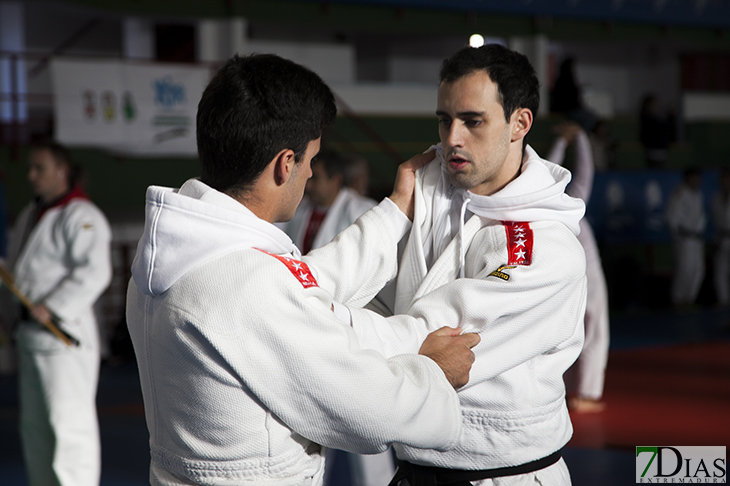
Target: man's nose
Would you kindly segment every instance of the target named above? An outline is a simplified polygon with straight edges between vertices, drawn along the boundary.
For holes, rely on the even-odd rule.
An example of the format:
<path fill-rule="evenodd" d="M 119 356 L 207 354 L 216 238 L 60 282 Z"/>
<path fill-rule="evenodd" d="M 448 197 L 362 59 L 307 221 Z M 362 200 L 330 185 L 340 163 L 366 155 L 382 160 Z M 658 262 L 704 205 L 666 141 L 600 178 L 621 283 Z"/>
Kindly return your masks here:
<path fill-rule="evenodd" d="M 462 124 L 454 122 L 450 125 L 448 133 L 447 140 L 448 144 L 453 147 L 462 147 L 464 142 L 464 132 L 465 128 Z"/>

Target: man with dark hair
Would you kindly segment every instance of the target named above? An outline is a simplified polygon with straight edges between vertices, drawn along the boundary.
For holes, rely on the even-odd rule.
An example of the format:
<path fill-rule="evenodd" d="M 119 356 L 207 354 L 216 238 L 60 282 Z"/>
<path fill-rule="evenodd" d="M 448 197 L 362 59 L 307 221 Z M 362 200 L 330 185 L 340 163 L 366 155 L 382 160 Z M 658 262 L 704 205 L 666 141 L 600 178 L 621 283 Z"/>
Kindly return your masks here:
<path fill-rule="evenodd" d="M 303 261 L 291 240 L 272 223 L 290 219 L 301 199 L 324 128 L 336 114 L 332 93 L 315 73 L 271 54 L 231 58 L 208 84 L 198 107 L 197 135 L 203 178 L 188 180 L 179 190 L 157 187 L 148 188 L 145 232 L 139 243 L 128 292 L 127 318 L 140 372 L 151 450 L 151 485 L 229 484 L 322 485 L 324 446 L 362 453 L 382 452 L 395 440 L 416 447 L 449 449 L 460 433 L 460 411 L 455 389 L 467 381 L 477 335 L 460 335 L 460 329 L 443 328 L 427 338 L 419 352 L 389 358 L 360 348 L 351 327 L 351 310 L 366 304 L 396 271 L 397 243 L 409 226 L 408 212 L 412 214 L 414 171 L 432 157 L 420 156 L 400 166 L 393 194 L 360 218 L 334 242 Z"/>
<path fill-rule="evenodd" d="M 570 475 L 559 453 L 572 434 L 562 375 L 581 353 L 586 295 L 585 256 L 576 236 L 585 208 L 583 202 L 564 193 L 571 174 L 565 169 L 542 159 L 524 142 L 539 104 L 538 81 L 526 57 L 496 44 L 477 48 L 465 47 L 443 63 L 437 106 L 441 144 L 436 147 L 438 163 L 429 164 L 417 172 L 413 224 L 400 261 L 394 294 L 380 303 L 396 315 L 388 319 L 389 327 L 374 319 L 370 324 L 353 312 L 353 325 L 362 345 L 373 348 L 388 356 L 414 350 L 438 322 L 458 322 L 463 329 L 481 334 L 481 344 L 474 349 L 477 358 L 468 385 L 459 391 L 463 417 L 462 432 L 456 447 L 448 451 L 426 450 L 395 444 L 400 466 L 391 485 L 449 484 L 498 485 L 529 484 L 570 485 Z"/>
<path fill-rule="evenodd" d="M 95 402 L 100 360 L 98 327 L 92 307 L 109 283 L 112 275 L 110 252 L 111 231 L 104 215 L 72 180 L 73 172 L 68 152 L 58 144 L 48 143 L 32 147 L 29 153 L 29 179 L 36 197 L 18 216 L 9 246 L 8 265 L 12 270 L 18 287 L 34 305 L 30 311 L 21 312 L 17 333 L 19 368 L 20 429 L 27 475 L 31 486 L 59 485 L 66 486 L 98 486 L 101 472 L 101 451 Z M 54 319 L 61 328 L 80 342 L 78 347 L 68 346 L 38 323 Z"/>

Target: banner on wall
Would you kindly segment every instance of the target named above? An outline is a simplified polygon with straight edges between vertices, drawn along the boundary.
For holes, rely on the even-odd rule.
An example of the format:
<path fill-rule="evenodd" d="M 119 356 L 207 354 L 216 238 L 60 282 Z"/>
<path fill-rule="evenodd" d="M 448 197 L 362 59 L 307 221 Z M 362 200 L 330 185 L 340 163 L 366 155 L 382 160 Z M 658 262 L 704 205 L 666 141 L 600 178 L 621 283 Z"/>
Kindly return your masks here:
<path fill-rule="evenodd" d="M 195 138 L 195 122 L 197 106 L 201 95 L 211 76 L 209 68 L 193 66 L 140 64 L 121 61 L 75 60 L 56 59 L 52 62 L 51 69 L 54 97 L 56 141 L 69 146 L 97 147 L 135 155 L 148 155 L 193 156 L 197 154 Z"/>
<path fill-rule="evenodd" d="M 647 171 L 616 171 L 596 173 L 590 200 L 586 212 L 586 217 L 591 224 L 597 239 L 604 243 L 651 243 L 658 244 L 671 242 L 671 235 L 667 224 L 666 207 L 673 192 L 682 182 L 682 173 L 677 171 L 645 170 Z M 716 169 L 703 170 L 701 187 L 707 221 L 705 236 L 706 241 L 710 241 L 714 233 L 710 209 L 712 199 L 718 190 L 719 173 Z"/>

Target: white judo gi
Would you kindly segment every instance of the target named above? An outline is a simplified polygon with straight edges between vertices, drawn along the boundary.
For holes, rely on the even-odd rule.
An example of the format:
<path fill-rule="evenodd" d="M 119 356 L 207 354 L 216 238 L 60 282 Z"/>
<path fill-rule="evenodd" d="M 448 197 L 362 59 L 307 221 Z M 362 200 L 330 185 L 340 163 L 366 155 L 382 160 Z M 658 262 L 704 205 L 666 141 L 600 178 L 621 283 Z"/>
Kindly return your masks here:
<path fill-rule="evenodd" d="M 719 304 L 725 306 L 730 305 L 730 197 L 724 196 L 722 192 L 718 192 L 713 199 L 713 219 L 717 243 L 717 247 L 714 259 L 715 266 L 714 271 L 714 284 L 717 300 Z"/>
<path fill-rule="evenodd" d="M 312 243 L 311 249 L 316 249 L 328 243 L 338 234 L 353 223 L 363 214 L 378 203 L 374 200 L 362 196 L 350 188 L 342 187 L 327 212 Z M 395 469 L 390 450 L 380 454 L 364 455 L 347 454 L 356 486 L 380 486 L 388 483 Z M 284 230 L 294 242 L 299 249 L 303 247 L 309 221 L 315 206 L 310 199 L 305 196 L 296 211 L 292 219 L 288 223 L 276 225 Z M 334 455 L 336 451 L 332 448 L 327 455 L 328 464 L 334 461 Z M 330 479 L 326 478 L 326 483 L 331 483 Z"/>
<path fill-rule="evenodd" d="M 20 430 L 29 485 L 98 486 L 100 478 L 101 456 L 98 422 L 95 403 L 100 359 L 100 346 L 97 322 L 91 307 L 109 284 L 112 274 L 110 251 L 111 232 L 106 218 L 94 204 L 74 190 L 63 204 L 49 208 L 36 224 L 36 203 L 26 206 L 18 217 L 9 247 L 9 261 L 18 287 L 32 302 L 44 305 L 61 320 L 61 327 L 81 342 L 80 347 L 69 347 L 35 321 L 21 321 L 17 329 L 17 340 L 19 364 Z"/>
<path fill-rule="evenodd" d="M 491 197 L 479 196 L 451 186 L 440 149 L 435 161 L 417 172 L 414 222 L 400 263 L 394 300 L 385 304 L 398 315 L 382 321 L 361 310 L 352 310 L 352 323 L 362 345 L 376 349 L 389 356 L 416 349 L 428 333 L 442 325 L 461 325 L 465 332 L 479 332 L 482 341 L 474 349 L 476 356 L 468 384 L 458 392 L 462 408 L 462 431 L 456 447 L 446 452 L 395 444 L 398 458 L 414 464 L 454 469 L 479 470 L 519 465 L 543 458 L 561 449 L 571 437 L 572 428 L 565 400 L 564 374 L 581 352 L 586 296 L 585 256 L 575 235 L 585 208 L 583 202 L 563 194 L 571 175 L 563 168 L 543 160 L 528 146 L 520 176 Z M 554 465 L 533 473 L 480 481 L 473 484 L 570 484 L 569 474 L 562 459 Z"/>
<path fill-rule="evenodd" d="M 312 243 L 312 249 L 318 248 L 328 243 L 338 234 L 353 223 L 364 213 L 377 204 L 374 200 L 361 196 L 352 189 L 343 187 L 327 211 L 326 215 Z M 277 224 L 277 226 L 284 227 L 285 231 L 298 247 L 302 249 L 309 221 L 315 206 L 305 195 L 293 218 L 285 225 Z"/>
<path fill-rule="evenodd" d="M 605 277 L 598 248 L 591 225 L 584 217 L 580 222 L 580 232 L 578 239 L 584 249 L 586 258 L 587 296 L 585 319 L 585 340 L 582 352 L 575 365 L 565 375 L 569 393 L 575 393 L 579 396 L 596 400 L 602 397 L 610 341 L 608 295 Z M 575 145 L 576 152 L 575 163 L 571 182 L 567 189 L 568 195 L 581 199 L 588 205 L 591 195 L 595 170 L 592 158 L 590 142 L 586 134 L 581 129 L 576 136 Z M 546 159 L 562 166 L 567 145 L 565 138 L 558 137 Z"/>
<path fill-rule="evenodd" d="M 368 302 L 387 280 L 395 276 L 397 261 L 396 245 L 410 223 L 389 199 L 364 215 L 331 244 L 317 250 L 317 255 L 299 262 L 297 249 L 286 234 L 228 196 L 192 178 L 178 190 L 156 187 L 148 188 L 145 232 L 139 244 L 128 292 L 127 320 L 138 361 L 151 449 L 151 484 L 156 485 L 321 485 L 324 468 L 324 449 L 318 444 L 360 453 L 382 453 L 394 440 L 422 448 L 449 449 L 460 435 L 459 399 L 440 368 L 430 358 L 409 353 L 387 359 L 374 351 L 361 349 L 350 326 L 346 304 L 357 308 Z"/>
<path fill-rule="evenodd" d="M 673 192 L 668 203 L 666 212 L 668 224 L 673 240 L 674 266 L 674 273 L 671 291 L 672 302 L 676 305 L 685 305 L 694 303 L 700 290 L 705 273 L 704 250 L 704 233 L 706 222 L 702 192 L 698 190 L 694 190 L 684 183 Z"/>

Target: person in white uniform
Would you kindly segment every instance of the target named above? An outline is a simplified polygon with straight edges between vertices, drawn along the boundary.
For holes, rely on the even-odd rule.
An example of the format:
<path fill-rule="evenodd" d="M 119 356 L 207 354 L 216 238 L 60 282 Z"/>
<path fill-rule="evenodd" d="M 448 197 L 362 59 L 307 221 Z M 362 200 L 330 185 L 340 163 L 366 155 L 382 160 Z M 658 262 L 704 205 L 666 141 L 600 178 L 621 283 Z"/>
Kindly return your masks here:
<path fill-rule="evenodd" d="M 672 194 L 668 202 L 666 213 L 668 224 L 672 237 L 674 260 L 674 268 L 671 292 L 672 303 L 676 306 L 687 306 L 694 303 L 699 293 L 705 274 L 704 249 L 704 234 L 706 223 L 703 196 L 701 190 L 701 172 L 696 167 L 685 170 L 682 183 Z"/>
<path fill-rule="evenodd" d="M 31 312 L 22 312 L 16 332 L 19 366 L 20 432 L 28 480 L 31 486 L 98 486 L 100 480 L 101 450 L 95 401 L 100 361 L 100 343 L 93 305 L 109 284 L 112 274 L 110 251 L 111 231 L 105 216 L 73 182 L 71 164 L 67 151 L 53 143 L 33 147 L 29 153 L 29 180 L 37 198 L 23 209 L 17 219 L 9 246 L 8 262 L 18 287 L 35 304 Z M 37 322 L 54 318 L 63 330 L 80 342 L 79 347 L 69 347 Z"/>
<path fill-rule="evenodd" d="M 374 200 L 362 196 L 352 189 L 345 186 L 345 173 L 348 162 L 344 156 L 330 150 L 322 150 L 312 163 L 312 177 L 306 182 L 305 195 L 294 216 L 285 226 L 285 231 L 292 239 L 303 254 L 330 242 L 336 235 L 349 226 L 360 216 L 377 204 Z"/>
<path fill-rule="evenodd" d="M 713 205 L 712 207 L 717 247 L 714 257 L 715 266 L 714 271 L 714 284 L 717 302 L 719 306 L 727 307 L 730 303 L 730 169 L 725 168 L 721 171 L 719 183 L 719 188 L 713 199 Z"/>
<path fill-rule="evenodd" d="M 580 222 L 580 232 L 578 239 L 584 249 L 586 258 L 587 292 L 587 300 L 584 324 L 585 330 L 585 340 L 582 352 L 573 367 L 569 369 L 565 376 L 569 396 L 568 405 L 572 411 L 589 413 L 602 411 L 605 407 L 605 403 L 601 401 L 604 387 L 605 371 L 607 364 L 610 339 L 609 322 L 608 291 L 599 252 L 592 228 L 587 219 L 583 218 Z M 575 152 L 572 180 L 567 189 L 567 193 L 584 201 L 588 205 L 591 195 L 595 170 L 590 139 L 577 123 L 565 122 L 556 126 L 557 137 L 547 157 L 548 160 L 559 165 L 563 164 L 566 150 L 569 145 L 574 144 Z"/>
<path fill-rule="evenodd" d="M 312 158 L 318 153 L 322 128 L 335 118 L 334 95 L 314 72 L 272 54 L 231 58 L 206 86 L 197 110 L 197 141 L 202 175 L 175 189 L 151 186 L 147 193 L 145 230 L 137 249 L 127 296 L 127 321 L 138 362 L 151 450 L 150 481 L 152 485 L 322 485 L 325 446 L 361 453 L 379 453 L 396 441 L 420 448 L 450 449 L 460 433 L 460 409 L 455 389 L 466 383 L 478 337 L 446 326 L 428 337 L 418 352 L 388 358 L 359 346 L 351 327 L 351 310 L 367 303 L 397 269 L 397 245 L 412 217 L 414 170 L 431 157 L 419 156 L 399 168 L 393 195 L 365 214 L 332 243 L 317 250 L 317 255 L 303 260 L 289 237 L 272 223 L 291 219 L 302 197 Z"/>
<path fill-rule="evenodd" d="M 573 433 L 566 402 L 563 374 L 581 353 L 586 296 L 585 255 L 576 237 L 585 208 L 583 201 L 564 194 L 571 175 L 566 169 L 541 159 L 524 141 L 539 105 L 539 83 L 526 57 L 496 44 L 478 48 L 464 47 L 442 65 L 437 107 L 441 145 L 437 148 L 437 161 L 426 166 L 417 173 L 414 221 L 400 261 L 394 294 L 381 293 L 379 304 L 397 314 L 385 320 L 369 319 L 361 310 L 352 310 L 352 323 L 361 343 L 389 356 L 417 349 L 422 339 L 441 322 L 457 322 L 466 331 L 479 333 L 482 339 L 474 350 L 477 357 L 467 385 L 459 390 L 463 418 L 462 431 L 456 447 L 446 452 L 395 444 L 399 465 L 391 485 L 451 484 L 468 485 L 570 485 L 570 476 L 560 452 Z"/>
<path fill-rule="evenodd" d="M 370 192 L 370 168 L 367 160 L 361 155 L 350 154 L 347 158 L 347 162 L 344 174 L 344 185 L 356 191 L 355 192 L 364 197 L 368 196 Z"/>
<path fill-rule="evenodd" d="M 285 231 L 304 254 L 329 242 L 343 230 L 355 222 L 358 217 L 377 204 L 374 200 L 364 197 L 350 187 L 346 187 L 346 182 L 361 183 L 356 176 L 361 175 L 362 170 L 356 165 L 357 159 L 351 158 L 332 150 L 321 150 L 312 163 L 312 176 L 306 183 L 305 194 L 292 219 L 284 225 Z M 360 455 L 329 449 L 327 453 L 327 467 L 325 475 L 325 485 L 331 484 L 338 479 L 331 476 L 333 466 L 338 458 L 348 461 L 351 473 L 351 480 L 355 486 L 381 486 L 387 483 L 392 476 L 395 468 L 390 450 L 380 454 Z"/>

